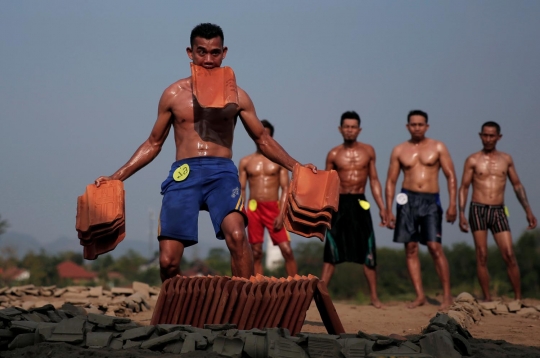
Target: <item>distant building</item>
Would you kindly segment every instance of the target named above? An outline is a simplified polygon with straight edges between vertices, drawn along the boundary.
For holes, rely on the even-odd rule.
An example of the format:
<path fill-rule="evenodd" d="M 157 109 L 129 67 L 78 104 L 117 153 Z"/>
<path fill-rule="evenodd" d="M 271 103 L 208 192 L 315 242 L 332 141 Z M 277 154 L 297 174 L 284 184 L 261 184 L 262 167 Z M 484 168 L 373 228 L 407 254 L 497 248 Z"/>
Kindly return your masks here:
<path fill-rule="evenodd" d="M 2 278 L 4 282 L 22 281 L 26 280 L 30 278 L 30 273 L 28 270 L 16 267 L 10 267 L 5 270 L 4 270 L 0 268 L 0 275 Z"/>
<path fill-rule="evenodd" d="M 65 261 L 57 265 L 57 269 L 58 275 L 61 280 L 66 279 L 70 280 L 74 283 L 82 283 L 90 281 L 97 281 L 98 274 L 94 272 L 87 271 L 84 267 L 78 265 L 71 261 Z"/>

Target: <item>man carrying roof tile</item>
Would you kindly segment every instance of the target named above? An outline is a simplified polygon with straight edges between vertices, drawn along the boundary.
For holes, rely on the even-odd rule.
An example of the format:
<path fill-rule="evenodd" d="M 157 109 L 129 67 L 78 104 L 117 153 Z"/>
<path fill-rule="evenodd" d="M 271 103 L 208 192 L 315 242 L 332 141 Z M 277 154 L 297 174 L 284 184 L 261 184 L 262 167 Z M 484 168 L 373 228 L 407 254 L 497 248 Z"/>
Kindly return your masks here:
<path fill-rule="evenodd" d="M 163 197 L 158 236 L 160 251 L 160 268 L 162 281 L 180 273 L 179 265 L 185 248 L 198 243 L 198 214 L 201 209 L 209 211 L 217 238 L 224 239 L 231 254 L 231 267 L 233 276 L 250 277 L 253 273 L 253 261 L 252 252 L 246 237 L 245 228 L 247 220 L 242 211 L 243 206 L 237 169 L 231 159 L 234 129 L 238 117 L 262 154 L 288 170 L 292 170 L 297 162 L 267 133 L 257 117 L 253 103 L 247 93 L 237 86 L 232 69 L 220 66 L 227 53 L 227 47 L 223 46 L 224 37 L 220 26 L 206 23 L 197 26 L 191 31 L 190 46 L 185 50 L 192 61 L 192 76 L 177 81 L 165 89 L 159 102 L 157 119 L 148 139 L 140 146 L 126 164 L 109 177 L 102 176 L 96 179 L 96 184 L 111 179 L 125 180 L 152 161 L 159 153 L 172 126 L 176 148 L 176 161 L 172 165 L 168 178 L 163 183 L 161 189 Z M 316 172 L 316 166 L 307 164 L 309 168 Z"/>
<path fill-rule="evenodd" d="M 297 272 L 297 266 L 290 243 L 290 236 L 283 226 L 283 211 L 287 203 L 287 197 L 289 178 L 287 170 L 269 160 L 257 148 L 256 152 L 241 159 L 239 165 L 239 174 L 242 197 L 246 199 L 246 185 L 249 184 L 249 200 L 246 209 L 248 220 L 248 240 L 253 250 L 255 274 L 263 274 L 262 259 L 262 248 L 264 241 L 264 229 L 266 228 L 274 245 L 278 245 L 285 260 L 285 267 L 289 276 L 295 276 Z M 274 126 L 267 120 L 260 121 L 267 132 L 273 138 Z M 281 188 L 281 197 L 278 195 Z"/>
<path fill-rule="evenodd" d="M 382 189 L 379 181 L 375 163 L 376 159 L 375 151 L 372 146 L 364 143 L 358 142 L 357 138 L 361 131 L 359 115 L 353 111 L 342 113 L 339 130 L 343 138 L 343 144 L 331 149 L 326 158 L 326 170 L 336 170 L 340 179 L 339 209 L 332 217 L 332 228 L 326 232 L 326 240 L 324 252 L 324 263 L 321 278 L 328 285 L 335 269 L 335 265 L 344 262 L 354 262 L 364 265 L 364 273 L 370 289 L 372 305 L 380 309 L 382 305 L 378 298 L 376 286 L 376 246 L 370 210 L 370 205 L 364 194 L 366 185 L 369 177 L 372 194 L 378 207 L 382 226 L 386 226 L 386 212 L 382 195 Z"/>
<path fill-rule="evenodd" d="M 497 142 L 502 138 L 501 129 L 498 123 L 490 121 L 483 124 L 479 134 L 483 147 L 481 151 L 471 154 L 465 162 L 461 186 L 459 190 L 459 221 L 461 231 L 468 232 L 470 225 L 476 249 L 478 279 L 486 301 L 492 301 L 489 289 L 489 276 L 487 264 L 487 256 L 488 250 L 487 243 L 488 229 L 491 231 L 507 267 L 507 272 L 517 300 L 521 299 L 521 291 L 520 272 L 512 245 L 512 237 L 507 217 L 508 211 L 504 203 L 504 196 L 506 184 L 508 178 L 512 184 L 517 197 L 525 211 L 529 230 L 534 229 L 537 224 L 537 220 L 532 211 L 527 198 L 524 187 L 519 178 L 511 155 L 501 152 L 496 149 Z M 465 210 L 470 184 L 473 188 L 468 221 L 465 215 Z"/>
<path fill-rule="evenodd" d="M 425 137 L 425 134 L 429 127 L 427 113 L 420 110 L 412 110 L 407 117 L 407 128 L 411 136 L 409 140 L 396 146 L 393 150 L 391 155 L 386 184 L 386 205 L 388 212 L 388 228 L 394 229 L 394 241 L 405 244 L 407 266 L 417 297 L 408 307 L 414 308 L 425 304 L 426 300 L 422 285 L 421 271 L 418 253 L 418 243 L 426 245 L 434 261 L 437 273 L 441 281 L 443 289 L 443 302 L 438 310 L 444 310 L 452 304 L 452 298 L 450 290 L 450 281 L 449 266 L 441 244 L 442 230 L 442 218 L 443 212 L 440 201 L 438 176 L 441 168 L 447 180 L 450 203 L 446 212 L 446 221 L 452 223 L 456 221 L 456 193 L 457 189 L 456 178 L 453 162 L 444 143 Z M 397 219 L 393 216 L 392 209 L 396 183 L 402 169 L 404 176 L 401 192 L 396 196 L 397 208 Z"/>

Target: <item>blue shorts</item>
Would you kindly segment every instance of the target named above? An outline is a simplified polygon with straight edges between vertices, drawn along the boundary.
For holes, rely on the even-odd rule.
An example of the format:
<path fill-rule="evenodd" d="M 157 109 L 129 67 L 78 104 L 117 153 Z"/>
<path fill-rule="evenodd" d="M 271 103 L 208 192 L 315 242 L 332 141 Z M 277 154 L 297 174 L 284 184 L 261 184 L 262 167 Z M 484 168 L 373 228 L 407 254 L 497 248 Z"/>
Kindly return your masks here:
<path fill-rule="evenodd" d="M 217 239 L 225 239 L 220 226 L 224 218 L 231 212 L 238 211 L 243 215 L 245 224 L 247 224 L 247 219 L 243 212 L 243 203 L 237 169 L 232 160 L 219 157 L 194 157 L 180 160 L 172 164 L 168 178 L 161 184 L 161 192 L 163 198 L 158 230 L 158 239 L 175 239 L 182 242 L 186 247 L 196 244 L 198 240 L 198 218 L 200 210 L 209 211 Z M 189 166 L 189 174 L 186 175 L 185 165 Z M 179 177 L 178 170 L 184 172 Z"/>
<path fill-rule="evenodd" d="M 393 241 L 401 243 L 418 242 L 425 245 L 429 242 L 434 242 L 441 243 L 442 229 L 442 217 L 443 211 L 441 207 L 440 198 L 438 193 L 420 193 L 402 189 L 401 192 L 407 195 L 407 202 L 403 205 L 397 204 L 397 214 Z"/>

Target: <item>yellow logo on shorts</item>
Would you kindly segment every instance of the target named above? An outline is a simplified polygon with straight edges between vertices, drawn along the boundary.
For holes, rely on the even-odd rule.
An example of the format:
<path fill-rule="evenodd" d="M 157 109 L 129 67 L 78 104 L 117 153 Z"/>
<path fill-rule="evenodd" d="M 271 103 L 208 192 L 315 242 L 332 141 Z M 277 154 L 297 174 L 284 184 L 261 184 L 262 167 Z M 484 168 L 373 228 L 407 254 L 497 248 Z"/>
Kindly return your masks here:
<path fill-rule="evenodd" d="M 507 206 L 504 206 L 504 212 L 507 217 L 511 216 L 510 215 L 509 210 Z"/>
<path fill-rule="evenodd" d="M 248 206 L 250 211 L 255 211 L 257 208 L 257 201 L 253 199 L 252 198 L 249 202 Z"/>
<path fill-rule="evenodd" d="M 371 209 L 370 208 L 370 203 L 364 200 L 358 199 L 360 206 L 365 210 Z"/>
<path fill-rule="evenodd" d="M 178 182 L 185 180 L 188 176 L 190 172 L 190 168 L 188 164 L 187 163 L 182 165 L 175 170 L 173 174 L 173 179 Z"/>

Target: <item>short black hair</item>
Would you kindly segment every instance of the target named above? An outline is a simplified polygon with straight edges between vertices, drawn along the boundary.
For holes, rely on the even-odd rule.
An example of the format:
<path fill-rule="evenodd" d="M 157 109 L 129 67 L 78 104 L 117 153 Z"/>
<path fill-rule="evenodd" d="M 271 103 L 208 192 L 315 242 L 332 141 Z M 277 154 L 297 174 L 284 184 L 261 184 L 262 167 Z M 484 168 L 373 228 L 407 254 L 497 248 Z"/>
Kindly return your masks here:
<path fill-rule="evenodd" d="M 492 127 L 496 129 L 498 135 L 499 133 L 500 135 L 501 128 L 499 124 L 493 121 L 488 121 L 483 124 L 481 128 L 481 131 L 483 131 L 484 127 Z"/>
<path fill-rule="evenodd" d="M 263 127 L 264 127 L 269 129 L 271 137 L 273 137 L 274 131 L 274 127 L 268 120 L 265 119 L 261 120 Z"/>
<path fill-rule="evenodd" d="M 410 121 L 410 117 L 416 115 L 423 116 L 425 119 L 427 124 L 428 122 L 428 114 L 425 112 L 421 110 L 411 110 L 408 114 L 407 119 L 407 123 L 411 122 Z"/>
<path fill-rule="evenodd" d="M 222 46 L 224 42 L 224 37 L 223 32 L 220 26 L 210 23 L 201 23 L 193 28 L 190 37 L 190 45 L 193 46 L 194 38 L 199 37 L 206 39 L 212 39 L 216 37 L 220 37 L 222 41 Z"/>
<path fill-rule="evenodd" d="M 353 111 L 349 111 L 345 112 L 341 115 L 340 126 L 342 126 L 345 119 L 356 119 L 358 122 L 359 127 L 361 122 L 361 121 L 360 117 L 357 112 Z"/>

